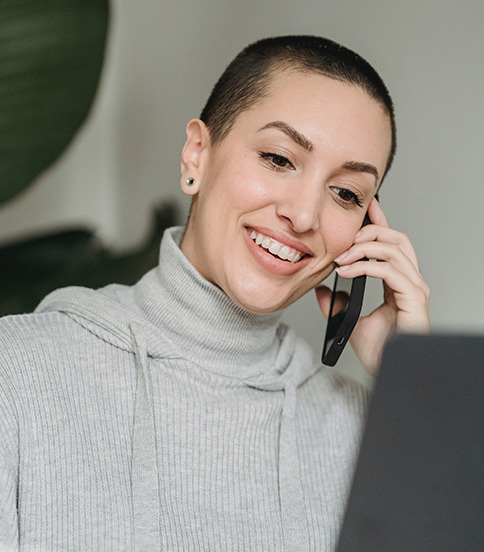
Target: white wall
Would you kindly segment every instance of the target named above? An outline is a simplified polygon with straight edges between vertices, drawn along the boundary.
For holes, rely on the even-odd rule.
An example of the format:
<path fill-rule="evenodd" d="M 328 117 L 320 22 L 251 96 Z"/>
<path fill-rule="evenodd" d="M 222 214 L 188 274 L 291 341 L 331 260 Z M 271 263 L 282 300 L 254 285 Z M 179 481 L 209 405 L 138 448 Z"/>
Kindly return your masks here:
<path fill-rule="evenodd" d="M 114 17 L 102 87 L 90 119 L 62 159 L 20 199 L 0 209 L 0 242 L 41 228 L 83 221 L 96 227 L 101 238 L 117 248 L 127 248 L 139 242 L 146 233 L 151 203 L 172 196 L 187 204 L 178 189 L 179 153 L 184 137 L 184 125 L 189 118 L 197 116 L 216 78 L 235 54 L 248 43 L 264 36 L 293 33 L 310 33 L 328 36 L 358 51 L 378 69 L 390 89 L 396 105 L 399 140 L 397 159 L 380 195 L 382 203 L 393 226 L 410 234 L 420 258 L 422 271 L 433 290 L 431 313 L 434 329 L 484 330 L 484 295 L 481 282 L 484 271 L 483 231 L 484 187 L 482 166 L 484 140 L 484 4 L 481 0 L 317 0 L 209 0 L 203 1 L 113 0 Z M 289 310 L 288 317 L 319 351 L 323 325 L 311 294 Z M 371 304 L 380 286 L 372 286 L 366 303 Z M 352 372 L 356 361 L 345 352 L 345 363 Z"/>

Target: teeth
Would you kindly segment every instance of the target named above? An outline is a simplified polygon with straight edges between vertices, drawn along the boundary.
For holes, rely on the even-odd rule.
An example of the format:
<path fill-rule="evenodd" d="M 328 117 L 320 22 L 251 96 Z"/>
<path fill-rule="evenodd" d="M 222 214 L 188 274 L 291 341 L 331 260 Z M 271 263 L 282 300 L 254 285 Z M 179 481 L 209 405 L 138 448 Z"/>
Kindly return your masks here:
<path fill-rule="evenodd" d="M 283 246 L 278 253 L 278 255 L 281 259 L 285 260 L 287 259 L 290 252 L 288 247 L 287 246 Z"/>
<path fill-rule="evenodd" d="M 251 238 L 256 244 L 261 246 L 269 251 L 283 260 L 287 260 L 293 263 L 295 263 L 299 261 L 303 255 L 302 253 L 288 247 L 273 239 L 256 232 L 250 229 L 249 234 Z"/>
<path fill-rule="evenodd" d="M 269 251 L 273 254 L 278 255 L 282 247 L 279 243 L 274 241 L 271 245 L 270 244 Z"/>

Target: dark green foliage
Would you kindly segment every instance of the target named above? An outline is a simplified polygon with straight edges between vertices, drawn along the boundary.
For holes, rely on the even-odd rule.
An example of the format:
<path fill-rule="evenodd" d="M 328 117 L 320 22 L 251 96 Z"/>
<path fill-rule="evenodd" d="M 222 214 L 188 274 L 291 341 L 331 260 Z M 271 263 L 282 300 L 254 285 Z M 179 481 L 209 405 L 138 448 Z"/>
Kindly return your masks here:
<path fill-rule="evenodd" d="M 0 315 L 13 314 L 32 311 L 46 294 L 60 287 L 75 285 L 96 288 L 112 283 L 133 284 L 146 272 L 157 264 L 161 237 L 165 228 L 177 224 L 177 214 L 174 205 L 167 204 L 155 212 L 155 222 L 150 238 L 139 250 L 126 255 L 116 255 L 103 248 L 90 231 L 85 229 L 74 229 L 36 237 L 0 248 Z"/>
<path fill-rule="evenodd" d="M 62 153 L 88 115 L 97 88 L 102 67 L 109 16 L 109 0 L 0 0 L 0 203 L 12 198 L 23 190 Z M 139 250 L 128 255 L 114 255 L 101 246 L 91 231 L 79 228 L 35 237 L 0 248 L 0 315 L 30 312 L 46 294 L 60 287 L 75 285 L 97 288 L 113 282 L 132 284 L 157 263 L 160 238 L 165 228 L 176 223 L 176 214 L 173 206 L 169 205 L 157 211 L 154 229 L 148 242 Z"/>
<path fill-rule="evenodd" d="M 26 187 L 61 154 L 87 116 L 96 91 L 102 66 L 109 13 L 108 0 L 0 0 L 0 203 L 16 195 Z"/>

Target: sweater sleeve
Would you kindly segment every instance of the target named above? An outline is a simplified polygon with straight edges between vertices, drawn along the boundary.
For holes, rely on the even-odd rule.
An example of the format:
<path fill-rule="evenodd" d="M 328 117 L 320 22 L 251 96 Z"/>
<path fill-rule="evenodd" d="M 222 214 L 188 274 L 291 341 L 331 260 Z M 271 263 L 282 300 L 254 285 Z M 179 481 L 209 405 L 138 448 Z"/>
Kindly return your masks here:
<path fill-rule="evenodd" d="M 0 388 L 0 552 L 12 552 L 18 550 L 18 541 L 17 492 L 18 456 L 14 451 L 11 445 L 16 440 L 15 431 L 10 423 L 12 415 Z"/>
<path fill-rule="evenodd" d="M 12 359 L 5 345 L 4 334 L 0 329 L 0 436 L 0 552 L 13 552 L 19 550 L 19 534 L 17 509 L 18 469 L 18 440 L 19 436 L 18 429 L 18 418 L 15 406 L 17 402 L 12 383 Z"/>
<path fill-rule="evenodd" d="M 16 500 L 17 493 L 16 490 L 16 483 L 15 470 L 12 462 L 1 446 L 0 451 L 0 550 L 3 552 L 13 552 L 18 550 L 18 526 Z"/>

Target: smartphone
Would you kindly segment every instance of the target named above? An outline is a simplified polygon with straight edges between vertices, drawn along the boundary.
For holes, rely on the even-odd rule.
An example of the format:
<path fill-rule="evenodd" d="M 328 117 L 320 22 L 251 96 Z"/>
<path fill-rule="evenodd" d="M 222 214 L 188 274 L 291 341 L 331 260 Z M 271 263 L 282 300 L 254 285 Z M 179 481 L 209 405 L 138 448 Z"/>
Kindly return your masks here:
<path fill-rule="evenodd" d="M 347 279 L 339 278 L 337 273 L 335 273 L 330 309 L 325 335 L 321 360 L 323 364 L 334 367 L 345 347 L 361 313 L 366 282 L 366 274 L 352 279 Z M 337 297 L 340 293 L 344 293 L 350 296 L 345 307 L 336 313 L 333 313 Z M 363 226 L 371 223 L 367 213 L 362 225 Z"/>

